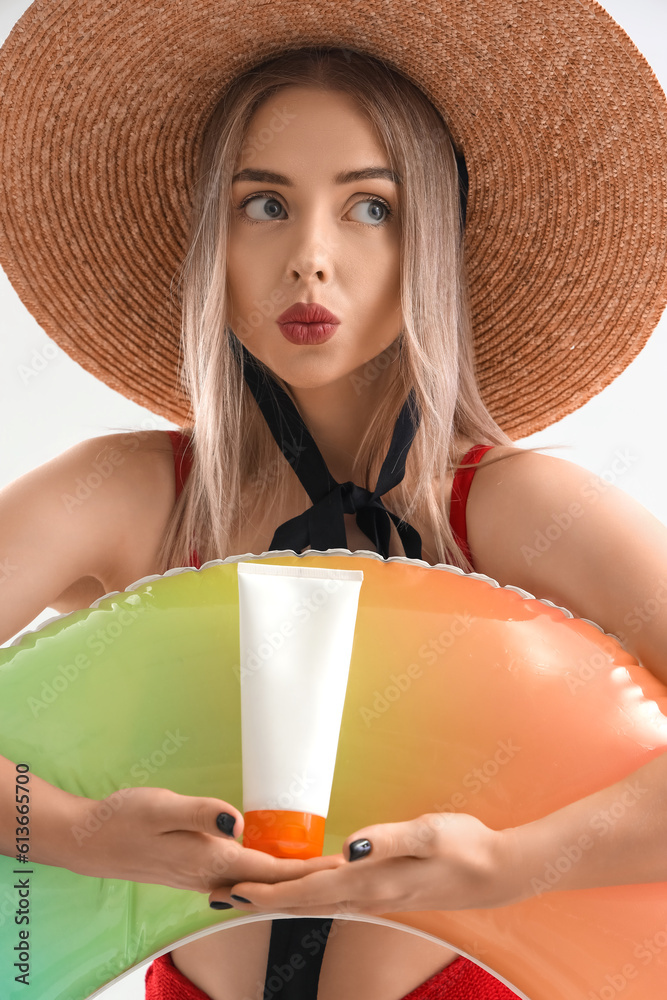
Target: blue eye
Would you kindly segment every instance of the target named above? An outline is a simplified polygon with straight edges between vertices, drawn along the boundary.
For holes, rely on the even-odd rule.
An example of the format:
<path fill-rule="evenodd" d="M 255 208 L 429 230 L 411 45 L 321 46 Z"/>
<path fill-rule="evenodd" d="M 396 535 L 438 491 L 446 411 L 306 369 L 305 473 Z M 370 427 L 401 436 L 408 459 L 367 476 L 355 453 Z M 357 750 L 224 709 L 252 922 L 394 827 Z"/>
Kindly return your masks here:
<path fill-rule="evenodd" d="M 280 209 L 284 210 L 283 206 L 275 196 L 263 193 L 247 196 L 237 208 L 242 221 L 252 224 L 265 221 L 283 221 L 279 214 Z M 350 211 L 360 205 L 372 206 L 376 212 L 374 219 L 374 228 L 378 228 L 387 223 L 393 214 L 392 210 L 384 199 L 375 196 L 367 198 L 355 203 Z M 267 203 L 263 206 L 258 206 L 259 217 L 252 218 L 246 214 L 245 207 L 257 201 L 263 201 Z M 378 208 L 384 212 L 384 217 L 378 219 L 377 212 Z M 363 223 L 370 220 L 355 220 Z"/>
<path fill-rule="evenodd" d="M 239 207 L 246 221 L 254 222 L 263 221 L 269 221 L 278 218 L 278 210 L 283 207 L 278 200 L 272 196 L 268 195 L 253 195 L 243 201 Z M 245 206 L 260 199 L 266 201 L 271 207 L 268 215 L 262 215 L 266 208 L 260 208 L 261 217 L 255 218 L 250 218 L 242 212 Z"/>
<path fill-rule="evenodd" d="M 374 210 L 381 209 L 381 216 L 379 219 L 377 213 L 372 217 L 378 226 L 385 224 L 389 219 L 393 213 L 388 204 L 382 199 L 375 197 L 368 198 L 356 203 L 353 207 L 354 209 L 360 205 L 367 206 L 372 206 Z"/>

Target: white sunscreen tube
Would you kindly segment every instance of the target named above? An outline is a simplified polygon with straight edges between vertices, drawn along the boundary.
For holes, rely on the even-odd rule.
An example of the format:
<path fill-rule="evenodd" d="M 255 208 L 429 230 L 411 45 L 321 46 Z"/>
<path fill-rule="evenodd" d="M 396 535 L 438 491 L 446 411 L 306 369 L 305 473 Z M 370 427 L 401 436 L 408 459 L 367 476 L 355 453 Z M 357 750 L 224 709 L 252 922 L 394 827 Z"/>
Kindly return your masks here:
<path fill-rule="evenodd" d="M 328 813 L 363 572 L 302 566 L 273 565 L 256 562 L 238 563 L 244 837 L 243 845 L 281 857 L 308 858 L 322 855 L 325 820 Z"/>

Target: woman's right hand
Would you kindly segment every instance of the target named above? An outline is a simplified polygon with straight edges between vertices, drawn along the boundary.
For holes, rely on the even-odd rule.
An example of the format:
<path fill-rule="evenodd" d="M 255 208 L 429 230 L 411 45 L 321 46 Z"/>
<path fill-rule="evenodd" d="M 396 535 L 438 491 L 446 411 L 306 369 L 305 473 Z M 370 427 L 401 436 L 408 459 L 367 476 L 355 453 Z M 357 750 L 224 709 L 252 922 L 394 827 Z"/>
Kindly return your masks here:
<path fill-rule="evenodd" d="M 187 796 L 159 787 L 134 787 L 118 790 L 102 800 L 78 799 L 70 829 L 70 845 L 67 856 L 58 863 L 76 873 L 98 877 L 123 879 L 143 883 L 155 883 L 209 894 L 214 888 L 233 885 L 244 880 L 270 883 L 298 878 L 315 871 L 339 866 L 343 858 L 338 854 L 304 860 L 275 858 L 267 853 L 244 847 L 234 839 L 242 834 L 244 823 L 242 814 L 228 802 L 210 797 Z M 236 819 L 231 837 L 227 835 L 217 826 L 217 817 L 225 811 Z"/>

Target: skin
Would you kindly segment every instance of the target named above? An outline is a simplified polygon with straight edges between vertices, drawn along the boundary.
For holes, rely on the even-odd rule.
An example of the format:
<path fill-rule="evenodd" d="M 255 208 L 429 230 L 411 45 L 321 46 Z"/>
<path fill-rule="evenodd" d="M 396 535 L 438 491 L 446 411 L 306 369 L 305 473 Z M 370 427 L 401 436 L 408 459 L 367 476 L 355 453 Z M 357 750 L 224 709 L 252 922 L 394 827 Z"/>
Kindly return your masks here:
<path fill-rule="evenodd" d="M 71 833 L 106 803 L 67 794 L 35 776 L 31 858 L 81 873 L 190 888 L 254 913 L 372 913 L 502 906 L 531 895 L 547 861 L 589 829 L 590 816 L 624 796 L 623 781 L 524 827 L 494 832 L 470 815 L 458 814 L 440 827 L 434 814 L 351 832 L 338 855 L 301 862 L 274 858 L 240 847 L 244 819 L 234 805 L 221 800 L 193 798 L 157 788 L 131 789 L 98 832 L 79 843 Z M 279 219 L 251 225 L 234 212 L 230 234 L 228 272 L 232 327 L 277 291 L 285 296 L 257 327 L 239 335 L 247 347 L 290 385 L 306 422 L 333 475 L 341 482 L 353 477 L 351 458 L 360 431 L 394 371 L 389 366 L 357 392 L 353 376 L 394 343 L 401 329 L 397 219 L 380 228 L 364 197 L 381 196 L 397 211 L 397 187 L 379 178 L 337 187 L 331 177 L 340 169 L 389 165 L 381 147 L 352 102 L 340 95 L 294 88 L 275 102 L 295 115 L 260 154 L 238 164 L 273 169 L 294 179 L 294 187 L 248 181 L 235 185 L 231 199 L 237 207 L 247 194 L 269 191 L 283 207 Z M 467 505 L 468 538 L 477 571 L 552 601 L 620 636 L 634 607 L 644 607 L 659 590 L 667 559 L 667 529 L 624 492 L 602 483 L 595 503 L 586 500 L 583 514 L 538 558 L 527 562 L 521 551 L 575 499 L 592 477 L 585 469 L 550 456 L 498 448 L 513 455 L 498 466 L 479 464 Z M 156 550 L 174 501 L 173 459 L 168 441 L 162 455 L 124 447 L 122 464 L 81 507 L 65 515 L 60 497 L 90 471 L 100 449 L 100 438 L 82 443 L 12 484 L 0 496 L 0 553 L 8 553 L 14 570 L 2 607 L 1 633 L 3 642 L 45 607 L 73 610 L 155 571 Z M 664 844 L 667 833 L 667 754 L 634 772 L 645 791 L 608 837 L 600 838 L 553 890 L 666 879 Z M 342 320 L 328 344 L 298 347 L 283 339 L 274 317 L 295 301 L 320 301 Z M 655 676 L 667 683 L 667 603 L 627 635 L 625 645 Z M 447 964 L 448 949 L 436 946 L 406 971 L 406 984 L 391 981 L 397 997 Z M 210 953 L 210 983 L 201 981 L 214 1000 L 230 994 L 229 979 L 220 985 L 219 968 L 233 969 L 237 951 L 227 959 Z M 13 764 L 0 756 L 0 818 L 11 815 Z M 375 972 L 393 956 L 378 935 L 376 962 L 368 948 L 359 958 L 359 972 Z M 101 590 L 61 607 L 57 601 L 83 580 L 99 581 Z M 236 816 L 235 842 L 218 831 L 214 818 L 222 809 Z M 369 856 L 349 863 L 349 843 L 366 836 L 373 845 Z M 188 946 L 179 949 L 182 972 L 204 976 L 203 952 L 191 953 L 192 969 L 182 962 Z M 268 104 L 251 123 L 251 140 L 272 120 Z M 0 852 L 11 854 L 14 832 L 8 824 L 0 829 Z M 259 198 L 244 210 L 256 218 L 271 202 Z M 340 987 L 332 969 L 329 996 L 356 996 Z M 234 932 L 204 939 L 234 945 Z M 266 935 L 257 945 L 258 967 L 265 958 Z M 350 949 L 367 925 L 352 926 Z M 249 906 L 230 899 L 232 892 L 253 900 Z M 424 840 L 418 832 L 425 824 L 434 834 Z M 410 936 L 410 952 L 416 954 L 419 940 Z M 361 982 L 358 997 L 371 995 Z"/>
<path fill-rule="evenodd" d="M 254 115 L 235 174 L 244 168 L 267 169 L 286 176 L 294 186 L 240 179 L 233 183 L 227 273 L 231 326 L 246 348 L 289 384 L 301 413 L 334 477 L 343 482 L 353 478 L 352 456 L 359 439 L 359 428 L 367 425 L 395 368 L 389 365 L 359 391 L 353 375 L 361 375 L 366 364 L 390 347 L 392 359 L 398 355 L 396 341 L 402 326 L 398 213 L 399 185 L 388 179 L 372 178 L 336 185 L 333 177 L 340 172 L 371 167 L 391 168 L 385 150 L 352 99 L 344 94 L 303 87 L 289 87 L 263 106 Z M 284 339 L 275 318 L 295 302 L 318 302 L 342 320 L 334 336 L 322 345 L 295 345 Z M 251 327 L 247 321 L 259 302 L 268 303 L 272 294 L 279 300 L 260 324 Z M 269 127 L 279 111 L 289 120 L 281 132 Z M 392 214 L 365 199 L 382 198 L 389 204 Z M 241 208 L 242 202 L 251 194 L 263 194 Z M 271 132 L 268 145 L 259 138 Z"/>
<path fill-rule="evenodd" d="M 359 394 L 353 376 L 395 341 L 401 328 L 398 209 L 399 187 L 389 180 L 376 179 L 339 186 L 332 179 L 340 171 L 368 166 L 390 166 L 381 143 L 349 96 L 300 87 L 286 90 L 259 109 L 252 121 L 237 172 L 246 167 L 275 171 L 292 181 L 292 186 L 265 180 L 236 180 L 233 184 L 227 279 L 232 327 L 246 347 L 290 385 L 300 411 L 334 476 L 340 481 L 355 478 L 351 459 L 361 426 L 366 425 L 393 370 L 390 365 Z M 337 867 L 280 884 L 243 883 L 211 893 L 210 900 L 230 902 L 246 912 L 278 911 L 304 916 L 332 912 L 383 913 L 419 909 L 506 905 L 532 894 L 530 877 L 556 848 L 556 840 L 564 831 L 581 833 L 593 808 L 614 802 L 623 789 L 618 784 L 535 824 L 502 833 L 491 830 L 470 815 L 448 817 L 443 829 L 437 826 L 437 814 L 420 817 L 409 823 L 374 826 L 353 833 L 344 845 Z M 611 839 L 598 845 L 560 888 L 570 888 L 632 881 L 637 868 L 633 855 L 635 817 L 630 817 Z M 274 318 L 296 301 L 317 301 L 343 320 L 333 338 L 323 345 L 291 345 L 282 335 Z M 666 820 L 660 819 L 645 837 L 645 876 L 667 875 L 661 848 Z M 637 772 L 650 779 L 654 816 L 664 815 L 665 796 L 659 792 L 667 756 Z M 367 219 L 387 216 L 362 199 L 375 194 L 387 199 L 394 214 L 383 226 Z M 369 838 L 372 855 L 349 866 L 349 843 Z M 274 309 L 251 329 L 247 323 L 258 302 L 276 301 L 276 290 L 282 292 Z M 430 829 L 435 819 L 434 833 L 414 856 L 415 828 L 424 824 Z M 281 109 L 289 115 L 288 126 L 279 131 L 271 130 Z M 457 853 L 457 872 L 452 872 L 451 857 Z M 360 879 L 360 865 L 372 881 Z M 447 901 L 443 901 L 442 886 L 448 885 Z M 270 132 L 270 143 L 261 141 Z"/>

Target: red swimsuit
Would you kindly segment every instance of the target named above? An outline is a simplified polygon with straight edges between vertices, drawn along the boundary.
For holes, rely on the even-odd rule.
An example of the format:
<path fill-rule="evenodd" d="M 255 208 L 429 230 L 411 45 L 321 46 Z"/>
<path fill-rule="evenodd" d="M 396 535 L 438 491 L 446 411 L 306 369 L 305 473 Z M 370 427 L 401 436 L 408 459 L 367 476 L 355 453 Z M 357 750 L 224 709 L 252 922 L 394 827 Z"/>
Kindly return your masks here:
<path fill-rule="evenodd" d="M 516 994 L 475 963 L 459 955 L 454 961 L 406 995 L 402 1000 L 516 1000 Z M 174 966 L 169 952 L 152 961 L 145 974 L 146 1000 L 210 1000 L 209 996 L 197 987 Z M 470 558 L 467 542 L 465 507 L 475 468 L 458 470 L 454 476 L 450 513 L 450 522 L 455 539 L 464 553 Z M 174 450 L 176 486 L 177 498 L 189 473 L 191 461 L 187 450 L 188 438 L 176 430 L 168 431 Z M 476 445 L 463 457 L 462 464 L 477 462 L 492 446 Z M 191 564 L 200 569 L 198 554 L 194 551 L 191 555 Z"/>

